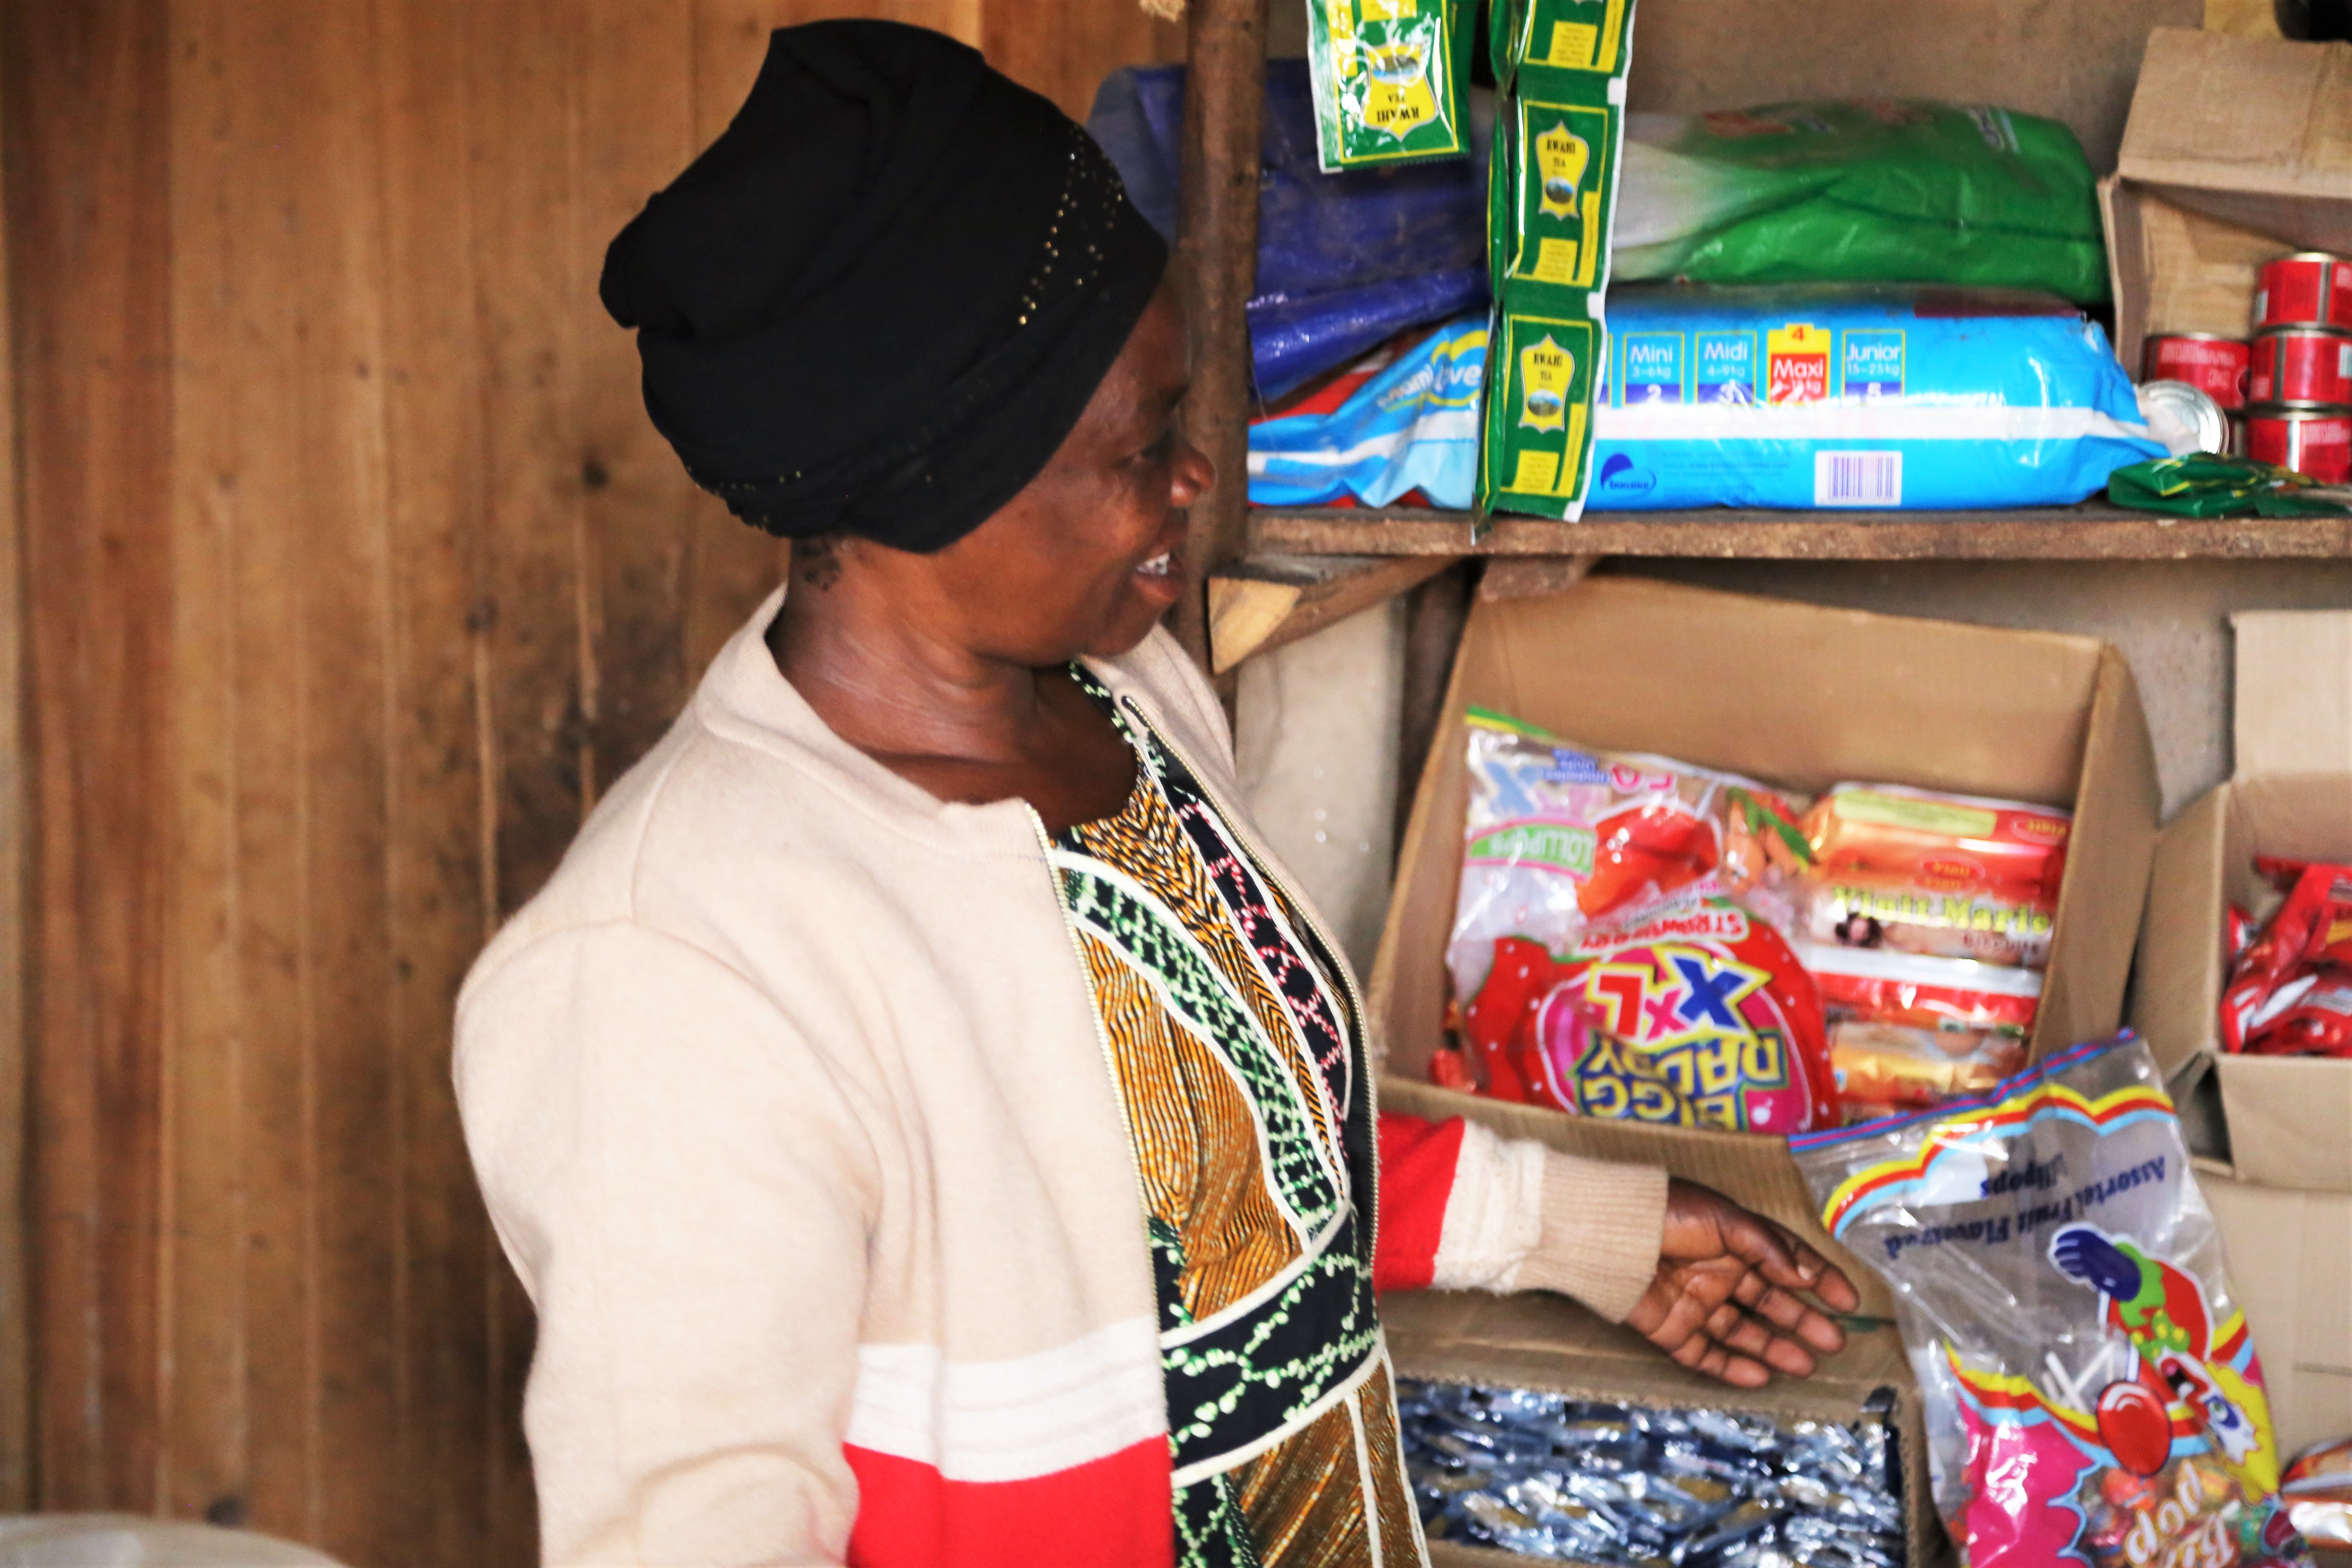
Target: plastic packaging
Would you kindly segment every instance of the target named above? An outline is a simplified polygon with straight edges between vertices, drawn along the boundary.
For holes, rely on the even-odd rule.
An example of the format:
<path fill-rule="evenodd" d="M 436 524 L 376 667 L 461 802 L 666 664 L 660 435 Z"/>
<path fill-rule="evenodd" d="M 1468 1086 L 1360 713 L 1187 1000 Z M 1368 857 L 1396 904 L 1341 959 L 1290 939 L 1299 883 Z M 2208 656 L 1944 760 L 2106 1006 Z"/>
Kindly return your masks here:
<path fill-rule="evenodd" d="M 2168 455 L 2143 420 L 2133 387 L 2096 325 L 2054 297 L 1991 290 L 1794 285 L 1768 289 L 1622 287 L 1611 292 L 1608 393 L 1596 415 L 1592 509 L 1637 510 L 1728 505 L 1792 508 L 1952 509 L 2072 503 L 2097 492 L 2116 468 Z"/>
<path fill-rule="evenodd" d="M 2110 286 L 2094 174 L 2074 135 L 2063 123 L 1997 108 L 1867 99 L 1810 100 L 1700 115 L 1635 114 L 1629 119 L 1615 270 L 1622 279 L 1675 278 L 1725 284 L 1837 279 L 1997 286 L 2044 289 L 2084 304 L 2105 300 Z"/>
<path fill-rule="evenodd" d="M 1259 247 L 1255 295 L 1246 307 L 1256 390 L 1269 401 L 1370 351 L 1404 329 L 1443 320 L 1487 302 L 1485 164 L 1493 128 L 1493 96 L 1472 89 L 1465 100 L 1470 157 L 1387 165 L 1329 174 L 1320 169 L 1313 91 L 1307 60 L 1277 59 L 1267 62 L 1261 153 Z M 1105 78 L 1087 126 L 1110 156 L 1139 208 L 1172 245 L 1176 242 L 1185 67 L 1125 68 Z"/>
<path fill-rule="evenodd" d="M 1464 1036 L 1490 1096 L 1603 1118 L 1738 1131 L 1787 1132 L 1838 1123 L 1841 1114 L 1817 990 L 1778 932 L 1726 899 L 1709 899 L 1664 910 L 1622 936 L 1588 930 L 1582 950 L 1557 960 L 1542 944 L 1516 937 L 1497 940 L 1487 981 L 1464 1011 Z"/>
<path fill-rule="evenodd" d="M 2046 963 L 2063 873 L 2072 814 L 2057 808 L 1892 786 L 1841 784 L 1823 795 L 1806 815 L 1804 826 L 1813 855 L 1803 929 L 1814 942 L 2038 968 Z"/>
<path fill-rule="evenodd" d="M 1530 1391 L 1399 1380 L 1396 1388 L 1403 1455 L 1428 1539 L 1493 1547 L 1543 1560 L 1679 1568 L 1901 1568 L 1906 1547 L 1897 1442 L 1883 1410 L 1868 1410 L 1850 1424 L 1768 1417 L 1714 1410 L 1661 1410 Z"/>
<path fill-rule="evenodd" d="M 2301 1452 L 2284 1472 L 2282 1488 L 2293 1525 L 2311 1544 L 2352 1550 L 2352 1438 L 2341 1438 L 2315 1445 Z"/>
<path fill-rule="evenodd" d="M 1828 1024 L 1831 1059 L 1848 1122 L 1923 1110 L 1953 1099 L 1984 1092 L 2022 1068 L 2042 989 L 2042 975 L 2022 968 L 1807 942 L 1799 944 L 1796 955 L 1817 982 Z"/>
<path fill-rule="evenodd" d="M 2278 1500 L 2279 1462 L 2258 1360 L 2224 1276 L 2220 1235 L 2195 1184 L 2175 1113 L 2147 1047 L 2129 1037 L 2074 1047 L 1988 1093 L 1920 1116 L 1790 1142 L 1831 1233 L 1887 1278 L 1926 1405 L 1936 1504 L 1972 1568 L 2042 1568 L 2070 1561 L 2104 1568 L 2191 1563 L 2222 1568 L 2297 1560 L 2304 1550 Z"/>
<path fill-rule="evenodd" d="M 1415 489 L 1434 506 L 1461 509 L 1470 506 L 1476 480 L 1480 384 L 1488 330 L 1484 311 L 1454 320 L 1400 352 L 1383 349 L 1349 370 L 1331 386 L 1293 412 L 1252 423 L 1248 436 L 1249 499 L 1255 505 L 1319 506 L 1349 498 L 1369 506 L 1388 506 Z"/>
<path fill-rule="evenodd" d="M 1559 954 L 1578 951 L 1591 930 L 1625 932 L 1670 904 L 1735 895 L 1770 920 L 1790 918 L 1795 877 L 1809 854 L 1790 800 L 1754 781 L 1669 760 L 1586 752 L 1505 715 L 1473 707 L 1467 723 L 1468 801 L 1462 881 L 1449 958 L 1459 996 L 1477 994 L 1499 937 L 1526 937 Z"/>
<path fill-rule="evenodd" d="M 1469 150 L 1465 105 L 1473 6 L 1465 0 L 1308 0 L 1309 53 L 1320 166 L 1328 174 L 1362 166 L 1460 156 Z"/>
<path fill-rule="evenodd" d="M 1603 294 L 1608 285 L 1623 118 L 1624 83 L 1632 48 L 1635 0 L 1502 0 L 1491 9 L 1493 51 L 1502 99 L 1489 171 L 1488 259 L 1496 304 L 1486 391 L 1477 509 L 1572 520 L 1581 514 L 1591 477 L 1592 409 L 1604 376 Z"/>
<path fill-rule="evenodd" d="M 1449 956 L 1473 1068 L 1489 1095 L 1589 1114 L 1678 1124 L 1785 1131 L 1833 1123 L 1838 1113 L 1818 992 L 1780 933 L 1807 852 L 1791 802 L 1756 782 L 1664 759 L 1586 752 L 1503 716 L 1473 709 L 1467 728 L 1470 780 L 1463 876 Z"/>
<path fill-rule="evenodd" d="M 2241 957 L 2221 996 L 2220 1027 L 2225 1050 L 2257 1054 L 2352 1056 L 2352 867 L 2264 859 L 2256 861 L 2260 872 L 2290 888 L 2284 902 Z"/>

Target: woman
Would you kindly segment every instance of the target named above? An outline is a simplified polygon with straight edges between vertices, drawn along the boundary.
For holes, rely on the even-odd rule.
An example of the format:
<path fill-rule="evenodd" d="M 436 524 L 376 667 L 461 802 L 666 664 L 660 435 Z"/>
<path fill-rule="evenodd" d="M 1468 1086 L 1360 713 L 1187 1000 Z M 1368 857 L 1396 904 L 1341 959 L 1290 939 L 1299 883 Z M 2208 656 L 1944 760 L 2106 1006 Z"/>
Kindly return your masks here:
<path fill-rule="evenodd" d="M 782 32 L 733 126 L 615 240 L 604 299 L 639 335 L 648 409 L 694 474 L 747 519 L 797 541 L 790 582 L 722 651 L 672 732 L 603 802 L 548 887 L 485 952 L 459 1004 L 457 1075 L 471 1149 L 501 1237 L 541 1315 L 526 1410 L 550 1563 L 1421 1563 L 1374 1307 L 1374 1286 L 1563 1289 L 1734 1384 L 1805 1372 L 1840 1336 L 1795 1290 L 1851 1309 L 1852 1287 L 1803 1247 L 1706 1189 L 1502 1141 L 1477 1128 L 1376 1117 L 1360 1004 L 1334 948 L 1242 817 L 1221 710 L 1157 622 L 1181 592 L 1181 514 L 1216 479 L 1176 429 L 1188 351 L 1159 241 L 1082 131 L 946 38 L 886 23 L 823 23 Z"/>

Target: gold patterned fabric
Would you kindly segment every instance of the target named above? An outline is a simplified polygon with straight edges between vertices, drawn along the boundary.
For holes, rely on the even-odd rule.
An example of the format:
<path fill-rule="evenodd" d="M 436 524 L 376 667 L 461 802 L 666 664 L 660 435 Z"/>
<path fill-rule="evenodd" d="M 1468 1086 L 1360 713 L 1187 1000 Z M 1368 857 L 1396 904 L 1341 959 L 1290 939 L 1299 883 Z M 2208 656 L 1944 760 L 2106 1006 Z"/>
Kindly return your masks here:
<path fill-rule="evenodd" d="M 1120 814 L 1058 835 L 1053 852 L 1128 1117 L 1157 1270 L 1175 1479 L 1176 1561 L 1182 1568 L 1414 1566 L 1426 1562 L 1401 1461 L 1392 1388 L 1370 1301 L 1369 1217 L 1358 1215 L 1370 1120 L 1353 1101 L 1362 1077 L 1360 1024 L 1300 914 L 1242 847 L 1221 811 L 1139 717 L 1114 711 L 1140 759 L 1136 786 Z"/>

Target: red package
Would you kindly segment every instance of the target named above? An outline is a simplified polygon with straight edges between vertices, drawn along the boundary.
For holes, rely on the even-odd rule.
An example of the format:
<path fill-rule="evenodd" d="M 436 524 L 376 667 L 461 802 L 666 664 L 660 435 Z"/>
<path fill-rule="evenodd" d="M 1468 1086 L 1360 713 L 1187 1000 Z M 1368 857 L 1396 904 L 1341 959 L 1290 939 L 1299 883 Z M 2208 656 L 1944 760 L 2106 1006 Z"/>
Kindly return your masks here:
<path fill-rule="evenodd" d="M 2056 907 L 2071 829 L 2071 814 L 2056 808 L 1885 785 L 1841 784 L 1817 801 L 1804 820 L 1817 874 L 1826 878 L 1853 877 L 1881 885 L 1908 884 L 1943 893 L 1968 893 L 1990 901 Z"/>
<path fill-rule="evenodd" d="M 1465 1034 L 1493 1096 L 1594 1116 L 1782 1134 L 1836 1125 L 1841 1117 L 1818 990 L 1778 931 L 1724 899 L 1709 899 L 1675 909 L 1562 961 L 1522 937 L 1496 940 L 1487 981 L 1464 1014 Z"/>
<path fill-rule="evenodd" d="M 1849 1122 L 1927 1109 L 1956 1098 L 1986 1092 L 2022 1068 L 2042 985 L 2041 973 L 2028 969 L 1885 951 L 1804 943 L 1796 951 L 1820 987 L 1828 1023 L 1831 1060 Z"/>
<path fill-rule="evenodd" d="M 2221 996 L 2220 1027 L 2225 1050 L 2255 1054 L 2352 1056 L 2352 867 L 2258 859 L 2257 870 L 2283 880 L 2292 874 L 2294 884 L 2268 925 L 2246 949 Z"/>
<path fill-rule="evenodd" d="M 2047 961 L 2071 826 L 2070 814 L 2054 808 L 1883 785 L 1839 784 L 1814 805 L 1804 823 L 1814 858 L 1805 900 L 1805 931 L 1816 942 L 2038 968 Z"/>

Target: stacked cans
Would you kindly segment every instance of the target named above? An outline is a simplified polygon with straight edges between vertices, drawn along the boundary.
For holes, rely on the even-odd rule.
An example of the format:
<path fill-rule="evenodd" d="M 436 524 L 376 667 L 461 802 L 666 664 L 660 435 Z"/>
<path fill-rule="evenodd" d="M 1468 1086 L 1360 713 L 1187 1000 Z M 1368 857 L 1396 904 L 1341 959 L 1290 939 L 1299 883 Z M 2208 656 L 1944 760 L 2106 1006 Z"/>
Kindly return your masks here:
<path fill-rule="evenodd" d="M 2254 335 L 2251 343 L 2210 334 L 2185 333 L 2150 337 L 2146 346 L 2146 378 L 2185 381 L 2209 394 L 2229 416 L 2232 450 L 2336 484 L 2352 482 L 2352 262 L 2326 253 L 2305 252 L 2275 258 L 2262 267 L 2253 308 Z"/>

